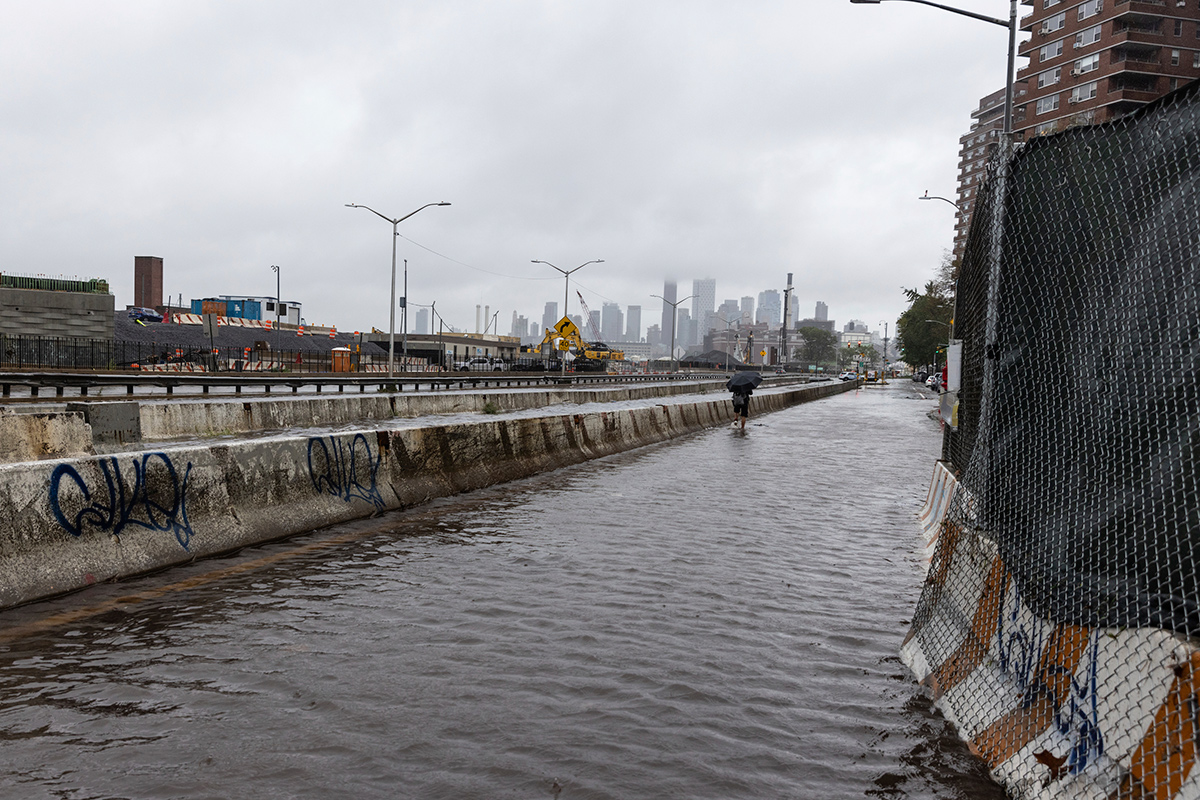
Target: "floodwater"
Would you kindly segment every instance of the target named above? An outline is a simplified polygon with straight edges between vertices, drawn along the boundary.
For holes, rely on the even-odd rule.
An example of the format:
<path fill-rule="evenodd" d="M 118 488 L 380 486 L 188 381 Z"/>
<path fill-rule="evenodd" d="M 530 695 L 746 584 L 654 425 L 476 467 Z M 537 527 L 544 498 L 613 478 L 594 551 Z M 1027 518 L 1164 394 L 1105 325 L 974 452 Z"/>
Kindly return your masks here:
<path fill-rule="evenodd" d="M 921 586 L 915 514 L 923 500 L 941 439 L 931 400 L 909 381 L 896 381 L 753 419 L 745 434 L 725 428 L 375 519 L 331 528 L 236 555 L 3 613 L 0 638 L 0 798 L 94 798 L 997 798 L 1003 797 L 896 658 Z"/>

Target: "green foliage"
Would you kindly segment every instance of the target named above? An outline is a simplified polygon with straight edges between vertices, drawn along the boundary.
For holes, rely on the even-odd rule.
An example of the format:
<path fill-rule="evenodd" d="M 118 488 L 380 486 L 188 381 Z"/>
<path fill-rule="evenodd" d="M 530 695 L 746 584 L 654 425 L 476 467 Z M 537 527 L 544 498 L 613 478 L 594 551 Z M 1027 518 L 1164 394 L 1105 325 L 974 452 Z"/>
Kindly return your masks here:
<path fill-rule="evenodd" d="M 798 334 L 803 338 L 803 343 L 798 349 L 799 360 L 806 365 L 821 365 L 835 361 L 838 338 L 836 334 L 813 326 L 799 327 Z"/>
<path fill-rule="evenodd" d="M 897 341 L 902 360 L 915 368 L 937 362 L 937 349 L 948 341 L 954 306 L 952 286 L 943 281 L 930 280 L 922 290 L 902 289 L 909 301 L 909 308 L 901 314 L 897 326 Z"/>
<path fill-rule="evenodd" d="M 498 414 L 500 410 L 499 406 L 493 401 L 490 400 L 485 402 L 482 408 L 482 412 L 486 414 Z"/>

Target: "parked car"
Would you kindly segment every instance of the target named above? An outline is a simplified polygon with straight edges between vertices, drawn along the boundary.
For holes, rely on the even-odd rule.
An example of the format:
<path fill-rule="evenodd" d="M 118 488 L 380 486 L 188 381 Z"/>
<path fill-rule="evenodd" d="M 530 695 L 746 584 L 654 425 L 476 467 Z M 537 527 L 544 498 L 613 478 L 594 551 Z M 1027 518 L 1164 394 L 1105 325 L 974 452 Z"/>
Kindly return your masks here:
<path fill-rule="evenodd" d="M 843 381 L 856 380 L 858 376 L 856 372 L 852 371 L 844 371 L 838 375 L 839 379 Z"/>
<path fill-rule="evenodd" d="M 152 309 L 137 307 L 128 309 L 129 318 L 136 321 L 162 322 L 163 317 Z"/>
<path fill-rule="evenodd" d="M 462 361 L 455 362 L 455 369 L 463 371 L 503 371 L 507 369 L 507 364 L 501 359 L 486 357 L 477 357 Z"/>

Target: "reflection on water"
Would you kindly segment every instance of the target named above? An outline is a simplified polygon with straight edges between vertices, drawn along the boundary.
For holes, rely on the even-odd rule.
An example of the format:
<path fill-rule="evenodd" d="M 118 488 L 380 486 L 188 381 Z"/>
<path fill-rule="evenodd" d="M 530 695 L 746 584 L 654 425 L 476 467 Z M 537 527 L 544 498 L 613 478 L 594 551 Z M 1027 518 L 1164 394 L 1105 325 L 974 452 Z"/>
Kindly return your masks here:
<path fill-rule="evenodd" d="M 0 632 L 0 795 L 36 798 L 393 797 L 643 798 L 814 797 L 1001 798 L 895 657 L 920 587 L 914 519 L 936 456 L 940 432 L 909 385 L 899 384 L 833 398 L 753 420 L 746 434 L 723 429 L 393 515 L 318 532 L 306 537 L 5 614 L 8 636 Z"/>

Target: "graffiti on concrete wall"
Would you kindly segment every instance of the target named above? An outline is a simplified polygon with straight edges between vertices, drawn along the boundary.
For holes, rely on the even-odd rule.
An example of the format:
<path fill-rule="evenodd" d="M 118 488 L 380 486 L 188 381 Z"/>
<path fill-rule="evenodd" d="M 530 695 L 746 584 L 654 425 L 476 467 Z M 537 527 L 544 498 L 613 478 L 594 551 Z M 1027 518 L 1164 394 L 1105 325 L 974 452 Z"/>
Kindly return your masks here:
<path fill-rule="evenodd" d="M 192 465 L 189 461 L 181 474 L 165 452 L 152 452 L 133 456 L 125 470 L 116 456 L 98 460 L 102 480 L 91 483 L 70 463 L 57 465 L 51 476 L 49 490 L 49 502 L 52 513 L 64 530 L 77 538 L 89 531 L 117 536 L 131 526 L 151 530 L 171 533 L 184 549 L 188 549 L 193 532 L 188 521 L 186 508 L 188 481 Z"/>
<path fill-rule="evenodd" d="M 360 433 L 348 441 L 332 436 L 310 438 L 308 442 L 308 466 L 310 478 L 318 493 L 329 494 L 348 502 L 356 498 L 369 502 L 380 510 L 386 506 L 378 487 L 377 476 L 382 456 L 375 452 L 368 437 Z"/>

